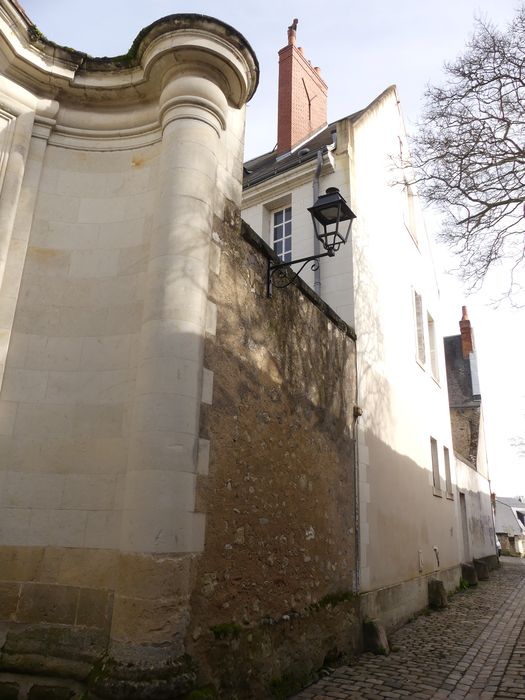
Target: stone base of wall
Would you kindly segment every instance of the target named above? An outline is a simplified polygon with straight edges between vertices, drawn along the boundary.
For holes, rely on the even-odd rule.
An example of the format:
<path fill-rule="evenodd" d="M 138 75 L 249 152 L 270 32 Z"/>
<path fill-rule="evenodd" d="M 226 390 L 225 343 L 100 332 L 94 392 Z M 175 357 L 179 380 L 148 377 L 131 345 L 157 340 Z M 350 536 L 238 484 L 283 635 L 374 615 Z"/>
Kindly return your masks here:
<path fill-rule="evenodd" d="M 326 665 L 337 665 L 360 650 L 361 624 L 359 614 L 359 601 L 356 596 L 338 600 L 336 596 L 328 596 L 302 613 L 289 613 L 278 620 L 266 619 L 256 626 L 224 625 L 213 628 L 214 642 L 194 650 L 204 672 L 203 679 L 219 690 L 218 697 L 228 699 L 264 700 L 271 697 L 287 697 L 315 679 L 319 670 Z"/>
<path fill-rule="evenodd" d="M 195 640 L 189 632 L 189 598 L 195 575 L 196 555 L 169 556 L 142 555 L 112 551 L 29 547 L 2 547 L 0 551 L 0 635 L 0 700 L 168 700 L 185 697 L 192 689 L 209 685 L 219 690 L 219 698 L 271 698 L 272 689 L 282 692 L 301 687 L 323 666 L 358 650 L 360 630 L 358 599 L 350 594 L 329 595 L 304 610 L 249 623 L 206 626 Z"/>
<path fill-rule="evenodd" d="M 195 684 L 196 672 L 185 656 L 185 638 L 189 615 L 188 608 L 194 572 L 195 555 L 153 555 L 104 550 L 46 547 L 0 547 L 0 672 L 4 686 L 0 686 L 0 697 L 32 700 L 62 698 L 61 692 L 48 689 L 49 682 L 55 688 L 67 687 L 71 693 L 63 698 L 75 698 L 79 688 L 90 688 L 96 696 L 107 698 L 172 698 L 179 692 L 187 692 Z M 40 683 L 40 677 L 54 680 Z"/>
<path fill-rule="evenodd" d="M 458 587 L 461 574 L 460 565 L 447 569 L 420 576 L 401 583 L 362 594 L 361 599 L 361 612 L 362 618 L 380 619 L 387 631 L 395 630 L 409 620 L 415 614 L 428 606 L 428 580 L 437 579 L 442 581 L 447 592 L 452 592 Z"/>
<path fill-rule="evenodd" d="M 302 614 L 289 614 L 278 620 L 265 620 L 258 626 L 243 627 L 234 625 L 222 625 L 212 629 L 213 641 L 194 651 L 200 659 L 199 669 L 189 656 L 157 665 L 118 663 L 107 655 L 95 662 L 75 667 L 70 658 L 50 657 L 43 666 L 27 646 L 14 661 L 6 663 L 7 656 L 2 654 L 2 668 L 11 667 L 11 672 L 0 672 L 0 700 L 174 700 L 188 697 L 192 690 L 201 691 L 208 689 L 214 697 L 230 700 L 261 700 L 271 697 L 286 697 L 308 683 L 324 665 L 336 665 L 359 651 L 360 643 L 359 603 L 357 598 L 340 600 L 329 598 L 318 603 Z M 70 650 L 64 650 L 65 657 L 70 656 Z"/>

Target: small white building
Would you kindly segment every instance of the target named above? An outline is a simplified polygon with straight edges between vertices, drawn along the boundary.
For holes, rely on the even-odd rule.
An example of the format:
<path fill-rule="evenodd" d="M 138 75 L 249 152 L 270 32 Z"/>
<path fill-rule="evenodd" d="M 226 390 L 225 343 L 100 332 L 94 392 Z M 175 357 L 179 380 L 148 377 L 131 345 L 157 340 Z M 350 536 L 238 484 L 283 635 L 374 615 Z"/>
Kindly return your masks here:
<path fill-rule="evenodd" d="M 495 503 L 496 532 L 500 541 L 503 554 L 513 555 L 522 557 L 525 556 L 525 503 L 522 497 L 514 498 L 509 498 L 497 497 Z"/>

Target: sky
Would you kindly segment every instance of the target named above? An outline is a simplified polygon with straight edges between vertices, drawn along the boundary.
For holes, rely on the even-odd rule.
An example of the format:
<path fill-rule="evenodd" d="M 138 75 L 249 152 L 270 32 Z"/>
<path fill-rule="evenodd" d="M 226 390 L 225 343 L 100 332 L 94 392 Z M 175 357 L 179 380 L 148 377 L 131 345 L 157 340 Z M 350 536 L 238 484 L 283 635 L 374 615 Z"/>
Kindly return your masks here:
<path fill-rule="evenodd" d="M 298 17 L 297 42 L 328 84 L 328 120 L 334 121 L 366 106 L 389 85 L 397 84 L 407 129 L 411 132 L 419 117 L 426 84 L 439 84 L 443 79 L 443 62 L 453 60 L 462 52 L 474 26 L 474 17 L 486 19 L 503 26 L 513 17 L 518 3 L 514 0 L 441 0 L 438 4 L 417 0 L 366 0 L 333 0 L 325 5 L 311 0 L 221 0 L 91 0 L 85 3 L 74 3 L 69 0 L 20 0 L 28 15 L 49 39 L 95 56 L 112 56 L 126 53 L 139 31 L 153 21 L 169 14 L 189 12 L 212 16 L 228 23 L 243 34 L 257 54 L 261 70 L 259 87 L 247 108 L 245 159 L 272 150 L 276 140 L 277 74 L 277 51 L 287 43 L 287 27 Z M 458 335 L 462 304 L 467 305 L 475 336 L 484 409 L 490 474 L 493 490 L 500 496 L 525 495 L 525 460 L 511 444 L 513 438 L 525 436 L 525 373 L 522 368 L 525 343 L 525 308 L 514 308 L 507 302 L 494 305 L 504 286 L 505 264 L 493 273 L 479 293 L 468 296 L 455 275 L 445 272 L 458 265 L 446 250 L 436 247 L 436 261 L 444 272 L 440 286 L 444 309 L 442 335 Z M 434 234 L 440 225 L 437 218 L 429 212 L 427 219 L 430 235 Z"/>

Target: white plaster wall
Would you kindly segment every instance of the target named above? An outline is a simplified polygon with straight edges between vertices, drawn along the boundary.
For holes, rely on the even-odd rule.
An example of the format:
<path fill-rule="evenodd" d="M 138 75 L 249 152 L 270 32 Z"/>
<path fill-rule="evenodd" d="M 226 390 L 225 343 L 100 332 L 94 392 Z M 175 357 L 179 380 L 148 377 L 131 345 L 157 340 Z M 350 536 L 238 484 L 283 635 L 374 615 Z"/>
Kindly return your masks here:
<path fill-rule="evenodd" d="M 454 503 L 445 496 L 443 446 L 453 455 L 440 323 L 439 296 L 430 247 L 420 212 L 417 218 L 417 245 L 407 229 L 404 214 L 405 199 L 401 187 L 393 185 L 396 175 L 391 159 L 397 155 L 404 135 L 395 92 L 391 90 L 355 125 L 352 170 L 352 203 L 357 215 L 354 239 L 356 326 L 359 372 L 359 402 L 364 411 L 360 424 L 361 458 L 360 463 L 362 534 L 362 585 L 365 590 L 408 579 L 421 573 L 454 566 L 458 561 Z M 434 319 L 439 366 L 439 382 L 431 375 L 427 344 L 427 363 L 422 367 L 416 359 L 416 339 L 413 295 L 414 289 L 422 296 L 425 318 L 428 309 Z M 441 496 L 434 495 L 430 447 L 430 436 L 437 440 L 442 484 Z M 438 548 L 439 564 L 434 548 Z"/>
<path fill-rule="evenodd" d="M 340 123 L 334 171 L 325 168 L 319 185 L 322 193 L 328 186 L 337 186 L 356 214 L 351 241 L 332 259 L 322 261 L 322 296 L 357 332 L 359 403 L 364 412 L 357 429 L 359 458 L 360 502 L 361 588 L 366 592 L 457 565 L 460 560 L 455 502 L 446 496 L 443 448 L 449 448 L 453 484 L 455 477 L 439 305 L 439 293 L 431 251 L 420 209 L 415 205 L 417 244 L 407 229 L 407 205 L 403 187 L 393 185 L 396 177 L 393 161 L 406 141 L 395 90 L 389 89 L 353 127 Z M 246 191 L 243 218 L 269 242 L 269 220 L 264 217 L 264 205 L 290 195 L 293 209 L 294 258 L 313 253 L 313 242 L 303 234 L 310 229 L 307 208 L 312 200 L 313 164 L 301 183 L 295 182 L 290 172 Z M 434 319 L 439 379 L 432 377 L 427 343 L 427 361 L 423 367 L 416 359 L 416 337 L 413 298 L 414 289 L 422 296 L 425 320 L 428 310 Z M 440 463 L 442 496 L 434 495 L 430 446 L 430 436 L 437 440 Z M 306 272 L 302 276 L 312 286 L 314 277 Z M 438 548 L 439 564 L 434 548 Z"/>
<path fill-rule="evenodd" d="M 469 553 L 471 558 L 479 558 L 496 554 L 494 524 L 490 493 L 490 483 L 487 477 L 456 457 L 457 489 L 465 495 L 465 500 L 468 530 Z M 462 550 L 462 561 L 468 561 L 467 553 Z M 461 523 L 460 515 L 458 511 L 458 523 Z"/>

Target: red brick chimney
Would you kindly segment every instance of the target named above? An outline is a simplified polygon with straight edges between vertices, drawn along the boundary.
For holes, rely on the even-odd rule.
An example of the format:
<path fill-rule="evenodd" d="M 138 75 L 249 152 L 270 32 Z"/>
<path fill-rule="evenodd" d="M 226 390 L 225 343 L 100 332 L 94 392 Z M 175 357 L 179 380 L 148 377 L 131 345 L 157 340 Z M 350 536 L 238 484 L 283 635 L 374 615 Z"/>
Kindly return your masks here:
<path fill-rule="evenodd" d="M 278 127 L 277 153 L 289 152 L 295 146 L 306 139 L 310 134 L 327 124 L 327 86 L 320 76 L 320 69 L 311 65 L 304 57 L 302 48 L 296 46 L 296 32 L 298 20 L 294 19 L 292 24 L 288 29 L 288 45 L 279 51 Z"/>
<path fill-rule="evenodd" d="M 467 359 L 474 349 L 474 343 L 473 334 L 470 321 L 468 318 L 467 310 L 467 306 L 462 306 L 462 317 L 459 323 L 460 329 L 463 358 Z"/>

